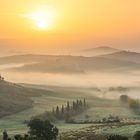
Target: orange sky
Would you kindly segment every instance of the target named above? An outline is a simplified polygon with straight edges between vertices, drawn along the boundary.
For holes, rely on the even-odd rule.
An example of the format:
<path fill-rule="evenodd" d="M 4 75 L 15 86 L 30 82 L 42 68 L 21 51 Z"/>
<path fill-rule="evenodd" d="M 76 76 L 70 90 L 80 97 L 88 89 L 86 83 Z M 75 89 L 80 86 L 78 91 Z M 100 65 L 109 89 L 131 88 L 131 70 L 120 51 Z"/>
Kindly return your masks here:
<path fill-rule="evenodd" d="M 20 42 L 20 46 L 25 43 L 26 45 L 29 44 L 33 47 L 38 47 L 39 44 L 41 48 L 56 46 L 70 46 L 71 43 L 73 46 L 77 45 L 79 46 L 84 44 L 100 45 L 114 45 L 115 47 L 119 45 L 130 48 L 132 46 L 138 49 L 140 45 L 140 42 L 138 38 L 140 35 L 140 0 L 78 0 L 11 0 L 4 0 L 0 2 L 0 40 L 4 40 L 6 39 L 11 40 L 15 40 L 14 43 Z M 48 12 L 49 9 L 53 14 L 53 21 L 46 30 L 42 30 L 37 27 L 34 27 L 36 23 L 31 19 L 27 18 L 30 14 L 39 11 Z"/>

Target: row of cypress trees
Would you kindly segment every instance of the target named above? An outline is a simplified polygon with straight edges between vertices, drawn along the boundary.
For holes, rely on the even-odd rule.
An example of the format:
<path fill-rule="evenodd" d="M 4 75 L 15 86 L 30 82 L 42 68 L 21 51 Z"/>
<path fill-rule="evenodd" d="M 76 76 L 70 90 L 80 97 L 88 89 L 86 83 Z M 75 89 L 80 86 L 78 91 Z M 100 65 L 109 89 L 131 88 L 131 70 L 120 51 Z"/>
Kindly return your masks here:
<path fill-rule="evenodd" d="M 69 100 L 66 105 L 62 105 L 61 107 L 57 106 L 56 107 L 52 109 L 52 113 L 57 119 L 62 120 L 66 120 L 72 117 L 73 116 L 78 114 L 82 112 L 88 108 L 88 106 L 86 102 L 86 101 L 85 97 L 82 101 L 81 99 L 79 100 L 74 101 L 70 104 Z"/>

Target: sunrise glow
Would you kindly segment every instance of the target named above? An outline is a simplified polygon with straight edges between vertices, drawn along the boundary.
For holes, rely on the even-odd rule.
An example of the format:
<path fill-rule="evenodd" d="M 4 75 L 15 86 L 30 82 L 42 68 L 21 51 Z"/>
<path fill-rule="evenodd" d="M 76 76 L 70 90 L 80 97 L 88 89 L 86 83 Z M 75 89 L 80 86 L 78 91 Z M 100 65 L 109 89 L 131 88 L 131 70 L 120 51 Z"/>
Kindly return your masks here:
<path fill-rule="evenodd" d="M 140 0 L 0 0 L 0 140 L 140 140 Z"/>
<path fill-rule="evenodd" d="M 36 11 L 38 12 L 33 12 L 27 16 L 29 20 L 33 21 L 34 27 L 34 28 L 43 30 L 48 29 L 51 27 L 54 22 L 54 14 L 50 11 Z"/>

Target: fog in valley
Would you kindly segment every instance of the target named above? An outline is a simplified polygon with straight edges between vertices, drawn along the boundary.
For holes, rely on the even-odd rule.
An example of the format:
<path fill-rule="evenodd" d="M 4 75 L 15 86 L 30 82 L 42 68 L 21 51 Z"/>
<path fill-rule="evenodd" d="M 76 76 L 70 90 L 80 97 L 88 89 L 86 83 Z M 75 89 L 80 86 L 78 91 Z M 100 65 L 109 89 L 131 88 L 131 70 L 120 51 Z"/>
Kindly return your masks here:
<path fill-rule="evenodd" d="M 139 82 L 140 77 L 140 73 L 138 72 L 133 73 L 129 74 L 119 73 L 106 73 L 92 72 L 88 72 L 84 74 L 69 74 L 53 73 L 49 73 L 29 72 L 16 72 L 4 71 L 3 69 L 4 67 L 8 68 L 12 66 L 21 66 L 24 64 L 18 64 L 16 65 L 11 65 L 1 66 L 1 73 L 5 78 L 5 80 L 16 83 L 22 83 L 40 85 L 48 86 L 65 87 L 69 87 L 74 88 L 72 87 L 79 89 L 79 90 L 89 94 L 90 93 L 91 95 L 103 98 L 107 98 L 111 99 L 118 98 L 122 94 L 126 94 L 132 97 L 136 98 L 140 98 L 140 93 L 139 95 L 140 89 L 140 80 Z M 122 87 L 126 89 L 123 91 L 117 89 L 118 87 Z M 100 92 L 96 92 L 92 89 L 97 88 L 101 91 Z M 116 90 L 110 91 L 109 89 L 112 88 L 116 88 Z"/>

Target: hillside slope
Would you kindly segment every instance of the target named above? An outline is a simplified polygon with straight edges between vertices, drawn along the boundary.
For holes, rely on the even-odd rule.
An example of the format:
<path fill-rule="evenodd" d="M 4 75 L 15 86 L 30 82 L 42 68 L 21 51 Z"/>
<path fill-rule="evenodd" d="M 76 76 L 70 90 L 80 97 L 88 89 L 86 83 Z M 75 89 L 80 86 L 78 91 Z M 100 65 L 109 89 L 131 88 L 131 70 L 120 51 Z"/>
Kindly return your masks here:
<path fill-rule="evenodd" d="M 32 107 L 33 102 L 31 98 L 32 97 L 39 96 L 44 93 L 49 94 L 51 93 L 49 91 L 41 90 L 30 88 L 25 87 L 12 83 L 6 82 L 8 81 L 0 80 L 0 117 L 7 115 L 8 115 L 22 111 L 26 109 L 28 109 Z"/>

